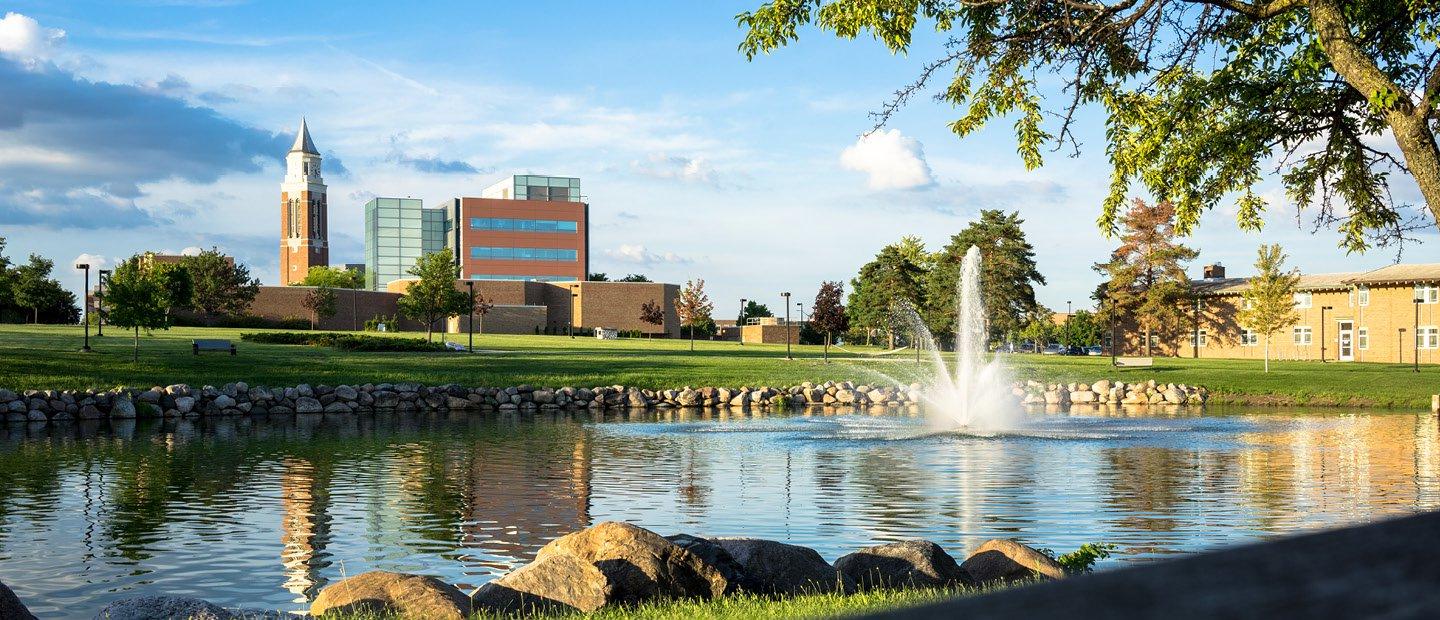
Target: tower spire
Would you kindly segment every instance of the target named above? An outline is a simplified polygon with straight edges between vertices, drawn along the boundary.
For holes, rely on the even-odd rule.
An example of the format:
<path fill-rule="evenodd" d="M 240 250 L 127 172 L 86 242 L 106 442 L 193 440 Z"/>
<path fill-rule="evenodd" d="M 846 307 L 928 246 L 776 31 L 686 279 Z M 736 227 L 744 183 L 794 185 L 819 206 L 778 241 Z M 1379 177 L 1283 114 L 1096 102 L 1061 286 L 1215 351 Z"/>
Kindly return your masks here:
<path fill-rule="evenodd" d="M 302 117 L 302 121 L 294 143 L 290 152 L 299 152 L 319 155 L 308 131 L 308 126 L 304 117 Z"/>

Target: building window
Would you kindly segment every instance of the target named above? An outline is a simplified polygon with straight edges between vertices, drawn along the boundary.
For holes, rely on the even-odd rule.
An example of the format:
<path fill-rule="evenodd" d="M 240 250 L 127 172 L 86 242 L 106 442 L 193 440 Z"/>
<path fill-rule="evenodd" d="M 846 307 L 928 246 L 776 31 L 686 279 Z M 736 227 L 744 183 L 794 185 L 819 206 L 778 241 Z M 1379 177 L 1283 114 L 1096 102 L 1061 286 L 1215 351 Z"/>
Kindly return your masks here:
<path fill-rule="evenodd" d="M 1199 329 L 1191 334 L 1191 344 L 1193 348 L 1202 348 L 1206 347 L 1208 337 L 1207 330 L 1203 329 Z"/>
<path fill-rule="evenodd" d="M 574 281 L 575 277 L 560 276 L 523 275 L 499 274 L 471 274 L 468 279 L 475 280 L 494 280 L 517 281 L 557 282 L 562 281 Z"/>
<path fill-rule="evenodd" d="M 1440 327 L 1434 326 L 1422 326 L 1417 329 L 1417 346 L 1421 349 L 1440 349 Z"/>
<path fill-rule="evenodd" d="M 1368 286 L 1364 285 L 1360 285 L 1356 290 L 1356 294 L 1359 306 L 1364 307 L 1368 306 L 1370 302 L 1370 292 Z"/>
<path fill-rule="evenodd" d="M 1432 284 L 1416 284 L 1414 291 L 1414 299 L 1418 299 L 1425 304 L 1433 304 L 1440 303 L 1440 285 Z"/>
<path fill-rule="evenodd" d="M 1302 292 L 1298 292 L 1294 294 L 1295 305 L 1299 308 L 1308 308 L 1312 307 L 1312 293 L 1307 291 Z"/>
<path fill-rule="evenodd" d="M 1356 346 L 1361 350 L 1368 350 L 1368 328 L 1364 327 L 1359 327 L 1356 333 Z"/>
<path fill-rule="evenodd" d="M 1295 345 L 1300 346 L 1308 346 L 1312 344 L 1312 328 L 1307 326 L 1298 326 L 1293 329 L 1293 340 Z"/>
<path fill-rule="evenodd" d="M 538 261 L 573 262 L 578 260 L 578 251 L 573 249 L 532 248 L 492 247 L 475 246 L 471 248 L 471 258 L 482 260 L 505 260 Z"/>
<path fill-rule="evenodd" d="M 1240 342 L 1241 346 L 1256 346 L 1259 342 L 1257 333 L 1250 329 L 1241 329 L 1240 338 Z"/>
<path fill-rule="evenodd" d="M 470 218 L 470 229 L 482 230 L 563 233 L 573 233 L 578 231 L 578 222 L 565 220 L 541 220 L 498 218 Z"/>

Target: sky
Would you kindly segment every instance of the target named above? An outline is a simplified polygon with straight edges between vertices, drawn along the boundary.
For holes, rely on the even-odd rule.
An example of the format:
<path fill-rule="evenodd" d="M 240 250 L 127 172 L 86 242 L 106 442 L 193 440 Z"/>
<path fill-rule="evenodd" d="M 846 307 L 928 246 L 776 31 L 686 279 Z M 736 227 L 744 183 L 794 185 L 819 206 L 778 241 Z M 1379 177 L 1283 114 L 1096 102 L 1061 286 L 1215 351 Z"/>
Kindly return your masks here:
<path fill-rule="evenodd" d="M 612 2 L 488 2 L 366 3 L 215 0 L 0 2 L 0 230 L 13 260 L 34 252 L 56 260 L 58 277 L 74 291 L 82 287 L 77 260 L 104 267 L 142 251 L 180 252 L 215 246 L 245 262 L 266 285 L 278 282 L 279 193 L 284 157 L 303 115 L 325 160 L 332 264 L 363 262 L 362 205 L 373 196 L 410 196 L 430 204 L 470 194 L 510 174 L 578 175 L 591 208 L 591 270 L 678 283 L 702 277 L 721 318 L 744 296 L 780 310 L 782 290 L 808 306 L 822 280 L 847 281 L 885 245 L 914 234 L 937 250 L 984 209 L 1018 210 L 1046 281 L 1038 300 L 1056 310 L 1087 307 L 1099 277 L 1089 268 L 1116 245 L 1095 228 L 1110 171 L 1104 155 L 1103 116 L 1085 109 L 1077 127 L 1082 153 L 1050 152 L 1041 170 L 1024 170 L 1008 119 L 961 141 L 945 127 L 959 111 L 920 97 L 875 133 L 870 116 L 939 49 L 935 33 L 921 33 L 910 56 L 893 55 L 871 38 L 846 41 L 809 29 L 798 44 L 749 62 L 736 48 L 743 35 L 733 17 L 759 1 L 686 3 Z M 1242 232 L 1227 207 L 1209 212 L 1188 244 L 1202 252 L 1191 271 L 1218 260 L 1235 276 L 1248 274 L 1258 244 L 1280 242 L 1304 272 L 1359 271 L 1395 262 L 1393 249 L 1347 256 L 1333 230 L 1314 231 L 1267 179 L 1272 209 L 1263 233 Z M 1431 228 L 1404 251 L 1407 263 L 1440 261 L 1440 236 Z M 1400 201 L 1422 203 L 1409 179 L 1397 179 L 1393 190 Z"/>

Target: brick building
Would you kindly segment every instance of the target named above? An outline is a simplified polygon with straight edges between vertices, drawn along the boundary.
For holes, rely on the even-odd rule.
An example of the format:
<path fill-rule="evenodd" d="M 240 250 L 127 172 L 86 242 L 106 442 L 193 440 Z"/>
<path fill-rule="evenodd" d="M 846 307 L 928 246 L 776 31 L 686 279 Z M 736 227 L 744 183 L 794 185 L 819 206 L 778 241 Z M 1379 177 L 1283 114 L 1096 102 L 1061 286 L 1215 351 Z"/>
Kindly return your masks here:
<path fill-rule="evenodd" d="M 1418 355 L 1419 363 L 1440 363 L 1440 263 L 1394 265 L 1366 272 L 1302 274 L 1295 300 L 1300 317 L 1296 323 L 1271 336 L 1270 359 L 1358 362 L 1413 363 Z M 1184 357 L 1262 359 L 1265 354 L 1264 337 L 1238 322 L 1248 278 L 1226 278 L 1223 266 L 1209 264 L 1202 279 L 1191 281 L 1196 294 L 1193 306 L 1185 308 L 1190 319 L 1183 328 L 1152 336 L 1152 354 Z M 1129 326 L 1119 329 L 1123 355 L 1145 354 L 1142 332 Z"/>
<path fill-rule="evenodd" d="M 461 279 L 472 280 L 584 281 L 589 273 L 589 239 L 588 204 L 583 202 L 579 178 L 535 175 L 514 175 L 483 190 L 480 197 L 460 197 L 451 199 L 444 205 L 446 226 L 446 245 L 454 251 Z"/>
<path fill-rule="evenodd" d="M 321 175 L 322 159 L 311 138 L 306 122 L 303 118 L 294 144 L 286 156 L 286 175 L 281 187 L 280 285 L 286 285 L 303 280 L 311 267 L 329 265 L 327 188 Z"/>
<path fill-rule="evenodd" d="M 650 282 L 600 282 L 584 281 L 550 282 L 507 280 L 458 280 L 455 287 L 468 291 L 467 284 L 473 285 L 475 292 L 495 306 L 483 319 L 484 331 L 488 333 L 565 333 L 570 328 L 587 329 L 610 328 L 658 336 L 679 337 L 681 324 L 674 305 L 679 292 L 679 285 Z M 642 305 L 652 301 L 661 305 L 665 316 L 663 324 L 658 326 L 640 321 Z M 397 280 L 388 284 L 388 291 L 397 296 L 407 290 L 414 280 Z M 450 320 L 448 331 L 465 332 L 465 316 Z"/>

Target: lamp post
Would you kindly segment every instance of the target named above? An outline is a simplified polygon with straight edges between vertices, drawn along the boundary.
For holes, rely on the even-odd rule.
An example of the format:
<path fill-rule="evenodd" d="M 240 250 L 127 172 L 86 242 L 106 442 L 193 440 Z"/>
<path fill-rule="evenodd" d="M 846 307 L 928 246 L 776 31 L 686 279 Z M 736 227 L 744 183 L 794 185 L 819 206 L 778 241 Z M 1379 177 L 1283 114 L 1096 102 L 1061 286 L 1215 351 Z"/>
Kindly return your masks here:
<path fill-rule="evenodd" d="M 89 288 L 90 265 L 87 263 L 80 263 L 75 265 L 75 269 L 80 269 L 84 271 L 84 287 L 82 290 L 82 298 L 86 300 L 84 304 L 84 314 L 83 318 L 84 326 L 84 344 L 81 350 L 83 352 L 90 352 L 91 348 L 89 344 L 90 333 L 89 324 L 90 313 L 89 292 Z"/>
<path fill-rule="evenodd" d="M 97 330 L 96 337 L 102 337 L 105 319 L 105 315 L 103 307 L 105 285 L 112 270 L 99 269 L 97 277 L 97 286 L 98 292 L 96 296 L 96 303 L 98 311 Z"/>
<path fill-rule="evenodd" d="M 468 312 L 467 327 L 468 337 L 469 343 L 468 352 L 473 353 L 473 342 L 474 310 L 475 303 L 474 282 L 468 279 L 465 283 L 468 290 L 469 302 L 467 308 Z"/>
<path fill-rule="evenodd" d="M 575 313 L 575 307 L 579 297 L 578 293 L 573 292 L 572 288 L 572 296 L 571 315 L 568 328 L 569 326 L 570 337 L 574 339 Z"/>
<path fill-rule="evenodd" d="M 745 321 L 745 311 L 747 300 L 746 298 L 740 298 L 740 310 L 737 321 L 737 327 L 739 339 L 739 345 L 743 347 L 743 329 Z"/>
<path fill-rule="evenodd" d="M 1066 349 L 1065 354 L 1069 355 L 1069 347 L 1071 343 L 1070 323 L 1072 314 L 1073 314 L 1072 301 L 1067 300 L 1067 316 L 1065 322 L 1065 329 L 1064 342 Z"/>
<path fill-rule="evenodd" d="M 1404 336 L 1407 329 L 1402 327 L 1398 329 L 1399 336 L 1399 340 L 1397 348 L 1397 363 L 1403 364 L 1403 348 Z"/>
<path fill-rule="evenodd" d="M 800 322 L 803 325 L 805 322 L 805 314 L 803 308 L 803 302 L 795 302 L 799 312 Z"/>
<path fill-rule="evenodd" d="M 1325 312 L 1328 310 L 1333 310 L 1333 306 L 1324 306 L 1322 305 L 1320 309 L 1320 336 L 1321 340 L 1320 357 L 1321 364 L 1326 362 L 1326 349 L 1327 351 Z"/>
<path fill-rule="evenodd" d="M 1414 332 L 1415 336 L 1414 353 L 1414 373 L 1420 373 L 1419 360 L 1420 338 L 1419 326 L 1420 306 L 1424 300 L 1418 296 L 1413 300 L 1415 309 L 1414 316 Z"/>
<path fill-rule="evenodd" d="M 785 327 L 787 351 L 786 360 L 793 360 L 791 348 L 791 339 L 790 302 L 791 292 L 782 292 L 781 295 L 785 300 L 786 316 L 786 323 Z"/>

